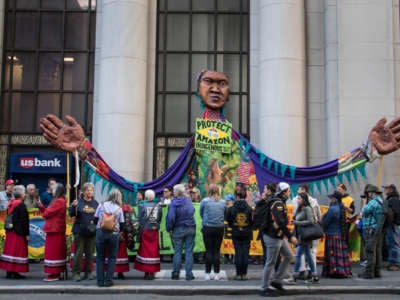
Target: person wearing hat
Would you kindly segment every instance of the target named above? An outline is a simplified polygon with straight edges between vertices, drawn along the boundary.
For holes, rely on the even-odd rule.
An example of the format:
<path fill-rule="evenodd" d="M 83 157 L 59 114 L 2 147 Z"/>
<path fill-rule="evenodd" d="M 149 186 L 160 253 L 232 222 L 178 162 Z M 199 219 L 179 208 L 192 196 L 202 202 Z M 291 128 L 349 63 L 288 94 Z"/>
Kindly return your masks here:
<path fill-rule="evenodd" d="M 288 241 L 292 242 L 296 246 L 298 242 L 297 239 L 292 234 L 288 228 L 288 220 L 286 202 L 290 198 L 291 190 L 289 184 L 285 182 L 280 182 L 277 187 L 277 192 L 274 198 L 270 202 L 270 206 L 267 223 L 263 230 L 263 241 L 267 249 L 267 254 L 266 263 L 263 270 L 261 285 L 260 295 L 266 297 L 273 297 L 281 295 L 269 286 L 271 286 L 278 290 L 283 292 L 284 290 L 282 283 L 283 278 L 286 274 L 289 266 L 294 257 L 292 252 L 289 246 Z M 282 260 L 277 271 L 272 275 L 275 265 L 279 255 L 282 255 Z"/>
<path fill-rule="evenodd" d="M 341 201 L 343 195 L 338 191 L 334 191 L 332 194 L 328 195 L 329 199 L 329 207 L 327 212 L 322 217 L 321 221 L 325 234 L 325 247 L 322 276 L 334 278 L 345 278 L 352 275 L 351 263 L 346 240 L 347 231 L 346 220 L 346 213 L 345 208 Z"/>
<path fill-rule="evenodd" d="M 358 274 L 358 277 L 366 279 L 378 278 L 381 277 L 380 269 L 382 262 L 382 246 L 383 240 L 382 235 L 383 227 L 386 217 L 386 206 L 381 196 L 382 192 L 377 186 L 370 184 L 365 190 L 369 199 L 369 201 L 362 210 L 363 234 L 365 241 L 365 248 L 367 259 L 364 271 Z M 363 205 L 367 201 L 363 200 Z"/>
<path fill-rule="evenodd" d="M 6 210 L 9 202 L 13 197 L 13 193 L 12 192 L 15 184 L 14 180 L 10 179 L 9 179 L 5 181 L 5 190 L 0 192 L 0 211 L 2 210 Z"/>
<path fill-rule="evenodd" d="M 385 197 L 389 210 L 386 223 L 386 229 L 385 240 L 388 253 L 388 260 L 389 264 L 387 268 L 388 271 L 399 271 L 400 269 L 400 209 L 400 203 L 399 194 L 397 189 L 395 185 L 391 183 L 383 186 L 384 190 Z"/>

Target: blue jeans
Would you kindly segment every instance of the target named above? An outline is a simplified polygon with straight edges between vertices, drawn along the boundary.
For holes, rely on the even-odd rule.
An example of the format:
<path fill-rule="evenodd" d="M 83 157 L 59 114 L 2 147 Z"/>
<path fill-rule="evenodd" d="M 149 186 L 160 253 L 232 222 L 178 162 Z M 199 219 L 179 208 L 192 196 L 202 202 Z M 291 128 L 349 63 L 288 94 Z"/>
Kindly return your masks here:
<path fill-rule="evenodd" d="M 173 267 L 172 276 L 176 276 L 179 277 L 181 266 L 181 260 L 182 256 L 183 244 L 185 245 L 185 264 L 186 278 L 188 279 L 193 276 L 192 270 L 193 264 L 193 251 L 196 232 L 196 227 L 189 227 L 183 226 L 181 227 L 174 228 L 172 235 L 172 241 L 174 250 L 173 261 Z"/>
<path fill-rule="evenodd" d="M 315 271 L 315 264 L 312 257 L 311 252 L 310 246 L 306 245 L 301 245 L 299 244 L 296 248 L 296 258 L 294 266 L 294 274 L 297 275 L 299 274 L 299 271 L 301 263 L 301 259 L 304 253 L 306 261 L 310 268 L 311 273 L 313 274 L 317 273 Z"/>
<path fill-rule="evenodd" d="M 394 226 L 389 226 L 386 230 L 386 244 L 388 252 L 388 262 L 393 265 L 400 266 L 400 246 L 399 242 L 400 236 L 400 225 L 392 225 Z"/>
<path fill-rule="evenodd" d="M 106 283 L 111 283 L 116 263 L 116 258 L 118 250 L 119 244 L 119 233 L 115 233 L 110 231 L 104 231 L 98 228 L 96 235 L 96 265 L 97 285 L 103 285 Z M 109 251 L 108 258 L 108 264 L 107 271 L 105 274 L 104 269 L 105 255 L 106 247 Z"/>

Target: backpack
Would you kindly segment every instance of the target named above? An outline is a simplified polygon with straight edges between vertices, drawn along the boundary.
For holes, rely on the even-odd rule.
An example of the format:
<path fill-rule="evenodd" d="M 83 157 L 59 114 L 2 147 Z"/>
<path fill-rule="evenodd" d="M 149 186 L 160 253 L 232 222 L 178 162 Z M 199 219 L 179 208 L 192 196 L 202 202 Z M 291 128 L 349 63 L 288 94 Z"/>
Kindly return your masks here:
<path fill-rule="evenodd" d="M 101 229 L 105 231 L 114 231 L 114 230 L 116 227 L 116 212 L 121 208 L 117 208 L 114 212 L 110 214 L 110 213 L 103 212 L 102 216 L 102 220 L 100 226 Z M 103 210 L 104 208 L 104 204 L 102 204 Z"/>
<path fill-rule="evenodd" d="M 389 212 L 388 201 L 386 201 L 381 198 L 382 202 L 377 199 L 376 198 L 376 202 L 381 206 L 381 212 L 379 212 L 379 214 L 375 211 L 374 213 L 374 217 L 376 221 L 378 224 L 378 230 L 381 231 L 387 226 L 387 220 Z M 381 217 L 379 215 L 383 215 L 382 216 L 382 218 L 378 218 Z"/>
<path fill-rule="evenodd" d="M 258 211 L 256 206 L 256 208 L 254 216 L 253 221 L 254 226 L 262 232 L 264 232 L 268 227 L 273 220 L 274 222 L 274 216 L 272 215 L 272 211 L 271 209 L 274 204 L 277 200 L 281 200 L 280 198 L 276 197 L 269 197 L 271 198 L 267 198 L 264 202 L 260 204 L 258 209 Z"/>
<path fill-rule="evenodd" d="M 269 214 L 269 201 L 266 199 L 262 199 L 257 203 L 254 211 L 253 220 L 253 228 L 259 230 L 262 228 Z"/>

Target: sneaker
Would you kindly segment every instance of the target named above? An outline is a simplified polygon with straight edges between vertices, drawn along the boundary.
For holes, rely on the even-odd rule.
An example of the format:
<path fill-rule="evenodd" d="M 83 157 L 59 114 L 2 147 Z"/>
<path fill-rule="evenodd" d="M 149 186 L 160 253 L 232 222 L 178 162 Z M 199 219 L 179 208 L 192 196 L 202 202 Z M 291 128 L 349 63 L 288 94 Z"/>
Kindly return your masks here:
<path fill-rule="evenodd" d="M 189 281 L 196 279 L 195 278 L 193 274 L 192 274 L 188 276 L 186 276 L 186 280 Z"/>
<path fill-rule="evenodd" d="M 211 280 L 211 278 L 210 273 L 205 273 L 205 275 L 204 280 L 207 281 Z"/>
<path fill-rule="evenodd" d="M 297 278 L 293 273 L 293 276 L 291 276 L 288 278 L 283 279 L 283 282 L 288 285 L 294 285 L 298 284 L 296 282 Z"/>
<path fill-rule="evenodd" d="M 49 275 L 42 280 L 46 282 L 58 281 L 60 278 L 59 279 L 59 274 L 51 274 Z"/>
<path fill-rule="evenodd" d="M 271 284 L 271 286 L 280 291 L 285 291 L 285 289 L 283 287 L 282 283 L 281 283 L 277 281 L 272 281 Z"/>
<path fill-rule="evenodd" d="M 366 267 L 367 266 L 367 262 L 369 261 L 366 260 L 361 262 L 360 263 L 361 268 L 362 267 Z"/>
<path fill-rule="evenodd" d="M 105 281 L 104 283 L 104 287 L 112 287 L 114 285 L 113 281 Z"/>
<path fill-rule="evenodd" d="M 83 276 L 83 280 L 94 280 L 95 278 L 94 274 L 90 272 L 91 273 L 85 273 L 84 278 Z M 120 274 L 122 274 L 122 277 L 123 277 L 123 273 L 119 273 L 118 274 L 118 279 L 125 279 L 123 278 L 120 278 Z"/>
<path fill-rule="evenodd" d="M 272 289 L 268 288 L 266 290 L 260 291 L 260 296 L 265 297 L 279 297 L 280 295 L 279 293 Z"/>
<path fill-rule="evenodd" d="M 214 280 L 218 281 L 223 277 L 218 273 L 216 273 L 214 277 Z"/>
<path fill-rule="evenodd" d="M 308 279 L 307 278 L 306 283 L 319 284 L 319 276 L 315 275 L 310 279 Z"/>
<path fill-rule="evenodd" d="M 250 277 L 246 274 L 245 274 L 241 276 L 241 280 L 246 281 L 250 279 Z"/>
<path fill-rule="evenodd" d="M 81 279 L 80 274 L 74 274 L 72 279 L 74 282 L 78 282 L 82 280 Z"/>
<path fill-rule="evenodd" d="M 242 275 L 235 275 L 233 279 L 238 281 L 242 280 Z"/>

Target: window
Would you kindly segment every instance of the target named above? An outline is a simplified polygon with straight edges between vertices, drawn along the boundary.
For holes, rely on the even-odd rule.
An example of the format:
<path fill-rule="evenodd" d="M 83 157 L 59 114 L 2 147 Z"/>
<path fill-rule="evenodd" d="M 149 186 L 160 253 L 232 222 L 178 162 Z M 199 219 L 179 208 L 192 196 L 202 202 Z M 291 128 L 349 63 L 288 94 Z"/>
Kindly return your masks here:
<path fill-rule="evenodd" d="M 79 123 L 83 125 L 87 134 L 91 135 L 94 62 L 96 7 L 96 0 L 7 0 L 6 4 L 5 17 L 5 29 L 2 89 L 0 101 L 0 132 L 7 133 L 25 133 L 32 134 L 39 133 L 39 119 L 47 114 L 52 113 L 60 117 L 70 114 L 76 118 Z"/>
<path fill-rule="evenodd" d="M 198 73 L 203 69 L 211 69 L 223 72 L 230 78 L 230 98 L 225 108 L 225 115 L 242 134 L 249 137 L 249 95 L 248 91 L 249 45 L 249 0 L 158 0 L 157 19 L 158 24 L 157 33 L 156 81 L 155 140 L 155 156 L 157 160 L 154 171 L 156 177 L 160 176 L 174 161 L 179 150 L 184 146 L 189 136 L 194 133 L 195 118 L 202 116 L 199 101 L 196 96 L 197 85 L 196 78 Z"/>

